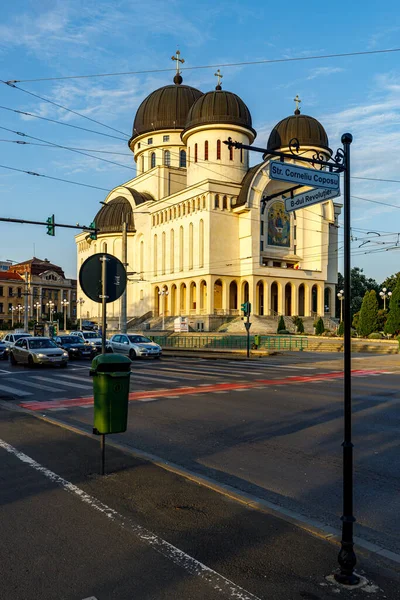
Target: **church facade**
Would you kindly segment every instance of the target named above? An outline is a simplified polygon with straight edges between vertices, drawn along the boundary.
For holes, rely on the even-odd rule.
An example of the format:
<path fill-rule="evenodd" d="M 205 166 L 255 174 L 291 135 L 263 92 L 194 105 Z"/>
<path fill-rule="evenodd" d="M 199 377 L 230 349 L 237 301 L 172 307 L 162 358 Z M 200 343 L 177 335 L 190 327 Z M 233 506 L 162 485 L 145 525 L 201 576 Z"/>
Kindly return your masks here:
<path fill-rule="evenodd" d="M 338 260 L 338 219 L 341 206 L 330 200 L 290 213 L 285 211 L 283 192 L 288 188 L 288 183 L 270 180 L 268 172 L 271 155 L 265 154 L 261 163 L 249 168 L 249 150 L 228 148 L 224 142 L 230 137 L 235 141 L 251 146 L 256 136 L 250 112 L 243 100 L 234 93 L 223 90 L 219 80 L 216 89 L 205 93 L 184 84 L 178 68 L 172 84 L 153 91 L 138 108 L 129 145 L 136 163 L 137 176 L 113 189 L 104 200 L 104 205 L 94 218 L 99 231 L 97 241 L 88 240 L 84 232 L 76 237 L 78 268 L 93 253 L 106 251 L 123 260 L 123 229 L 126 233 L 128 273 L 127 300 L 128 322 L 138 317 L 188 317 L 194 330 L 213 330 L 223 319 L 241 315 L 240 304 L 250 301 L 253 314 L 264 316 L 334 316 Z M 311 157 L 317 149 L 327 160 L 331 155 L 327 135 L 322 125 L 312 117 L 301 114 L 298 107 L 294 114 L 280 121 L 272 130 L 267 146 L 271 150 L 288 151 L 290 140 L 298 138 L 302 152 Z M 101 306 L 86 298 L 85 308 L 86 316 L 98 320 Z M 108 320 L 116 325 L 120 312 L 120 300 L 108 305 Z M 262 201 L 267 196 L 275 196 L 268 204 Z"/>

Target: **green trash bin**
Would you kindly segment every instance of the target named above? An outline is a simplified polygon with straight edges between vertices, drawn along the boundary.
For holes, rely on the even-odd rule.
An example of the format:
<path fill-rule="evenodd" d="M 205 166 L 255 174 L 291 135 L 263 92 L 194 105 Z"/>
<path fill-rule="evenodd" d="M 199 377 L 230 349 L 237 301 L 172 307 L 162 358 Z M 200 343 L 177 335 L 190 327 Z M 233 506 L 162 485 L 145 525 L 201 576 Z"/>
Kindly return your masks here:
<path fill-rule="evenodd" d="M 131 369 L 131 361 L 128 357 L 117 354 L 106 354 L 97 356 L 93 359 L 90 374 L 93 378 L 94 404 L 94 426 L 93 433 L 100 434 L 120 433 L 126 431 L 127 427 L 127 423 L 129 392 L 129 388 Z"/>

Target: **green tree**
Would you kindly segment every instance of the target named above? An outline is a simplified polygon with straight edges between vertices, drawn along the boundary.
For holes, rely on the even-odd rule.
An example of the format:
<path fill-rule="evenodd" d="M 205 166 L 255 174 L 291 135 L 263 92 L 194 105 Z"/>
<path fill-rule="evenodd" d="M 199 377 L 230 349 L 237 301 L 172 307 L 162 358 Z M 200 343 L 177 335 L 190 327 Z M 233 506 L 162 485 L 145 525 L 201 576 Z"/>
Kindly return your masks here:
<path fill-rule="evenodd" d="M 363 299 L 358 321 L 357 332 L 360 336 L 365 337 L 378 330 L 378 302 L 375 290 L 370 291 L 365 293 L 364 299 Z"/>
<path fill-rule="evenodd" d="M 397 283 L 400 278 L 400 272 L 398 272 L 386 278 L 382 283 L 380 287 L 380 291 L 384 287 L 389 291 L 393 291 Z"/>
<path fill-rule="evenodd" d="M 345 322 L 341 321 L 338 328 L 337 332 L 338 336 L 343 336 L 344 334 L 344 323 Z"/>
<path fill-rule="evenodd" d="M 297 323 L 297 332 L 300 334 L 304 333 L 304 327 L 303 318 L 302 320 L 299 316 L 299 319 Z"/>
<path fill-rule="evenodd" d="M 325 329 L 324 323 L 322 317 L 320 317 L 317 321 L 315 325 L 315 331 L 316 335 L 321 335 L 324 333 Z"/>
<path fill-rule="evenodd" d="M 358 267 L 353 267 L 351 270 L 351 314 L 352 316 L 361 309 L 361 305 L 366 292 L 373 290 L 378 294 L 380 289 L 375 279 L 365 277 L 362 269 Z M 344 286 L 344 279 L 342 274 L 338 272 L 338 282 L 336 288 L 336 292 L 339 292 Z M 340 315 L 340 302 L 336 295 L 336 315 Z"/>
<path fill-rule="evenodd" d="M 286 329 L 286 327 L 283 316 L 280 316 L 279 323 L 278 321 L 277 333 Z"/>
<path fill-rule="evenodd" d="M 384 331 L 393 335 L 400 333 L 400 279 L 398 279 L 396 284 L 393 290 L 389 305 L 389 311 Z"/>
<path fill-rule="evenodd" d="M 384 331 L 387 319 L 388 314 L 388 310 L 380 309 L 378 311 L 378 331 L 380 332 Z"/>

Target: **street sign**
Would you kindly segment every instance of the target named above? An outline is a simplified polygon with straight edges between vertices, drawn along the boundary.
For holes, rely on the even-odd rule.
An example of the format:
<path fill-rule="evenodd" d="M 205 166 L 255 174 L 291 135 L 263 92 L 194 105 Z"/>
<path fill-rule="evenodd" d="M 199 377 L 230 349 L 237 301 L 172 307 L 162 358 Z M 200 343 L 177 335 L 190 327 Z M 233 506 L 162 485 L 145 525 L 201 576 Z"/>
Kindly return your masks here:
<path fill-rule="evenodd" d="M 340 189 L 334 189 L 330 190 L 326 189 L 316 189 L 312 189 L 306 192 L 296 195 L 292 198 L 285 198 L 285 210 L 289 212 L 304 208 L 336 197 L 340 195 Z"/>
<path fill-rule="evenodd" d="M 86 295 L 92 300 L 99 303 L 102 303 L 102 261 L 106 259 L 106 303 L 113 302 L 119 298 L 125 290 L 127 281 L 126 271 L 121 261 L 112 255 L 105 253 L 98 253 L 91 256 L 82 264 L 79 274 L 79 280 L 81 288 Z"/>
<path fill-rule="evenodd" d="M 246 330 L 249 331 L 252 323 L 250 322 L 245 322 L 244 325 Z"/>
<path fill-rule="evenodd" d="M 306 186 L 328 189 L 339 189 L 339 174 L 320 170 L 307 168 L 279 161 L 271 161 L 269 165 L 269 175 L 270 179 L 284 181 L 299 184 Z"/>

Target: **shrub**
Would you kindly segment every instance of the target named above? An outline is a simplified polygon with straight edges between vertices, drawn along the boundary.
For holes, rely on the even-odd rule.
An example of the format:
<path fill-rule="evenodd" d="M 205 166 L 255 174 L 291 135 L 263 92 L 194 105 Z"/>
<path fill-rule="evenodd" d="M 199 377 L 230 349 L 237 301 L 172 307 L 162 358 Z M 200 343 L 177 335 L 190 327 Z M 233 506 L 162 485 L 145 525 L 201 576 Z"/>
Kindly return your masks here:
<path fill-rule="evenodd" d="M 315 331 L 316 335 L 321 335 L 324 333 L 325 329 L 324 323 L 322 317 L 320 317 L 317 321 L 315 327 Z"/>
<path fill-rule="evenodd" d="M 389 311 L 385 327 L 384 329 L 385 333 L 395 334 L 399 333 L 400 329 L 400 278 L 397 282 L 390 299 Z"/>
<path fill-rule="evenodd" d="M 345 322 L 341 321 L 338 328 L 337 333 L 338 336 L 343 336 L 344 334 L 344 323 Z"/>
<path fill-rule="evenodd" d="M 356 328 L 359 335 L 363 337 L 367 337 L 378 329 L 378 302 L 375 290 L 372 290 L 365 293 L 362 304 L 359 316 L 358 324 Z"/>
<path fill-rule="evenodd" d="M 290 332 L 288 330 L 284 329 L 280 330 L 277 331 L 278 335 L 290 335 Z"/>
<path fill-rule="evenodd" d="M 293 316 L 295 317 L 292 317 L 293 322 L 296 327 L 297 334 L 298 333 L 304 333 L 304 325 L 303 320 L 302 318 L 298 316 Z"/>
<path fill-rule="evenodd" d="M 285 321 L 284 320 L 283 316 L 280 316 L 280 317 L 277 329 L 277 333 L 279 333 L 281 331 L 286 329 Z"/>
<path fill-rule="evenodd" d="M 379 333 L 378 332 L 374 332 L 368 335 L 368 339 L 382 339 L 383 336 Z"/>

